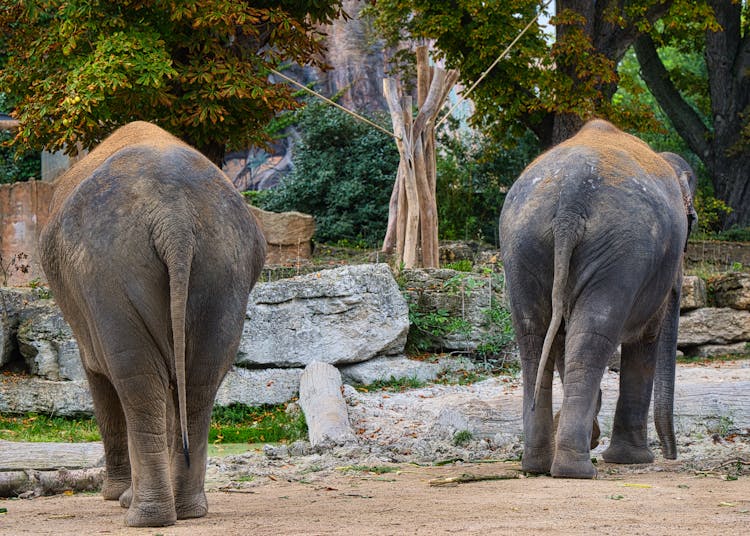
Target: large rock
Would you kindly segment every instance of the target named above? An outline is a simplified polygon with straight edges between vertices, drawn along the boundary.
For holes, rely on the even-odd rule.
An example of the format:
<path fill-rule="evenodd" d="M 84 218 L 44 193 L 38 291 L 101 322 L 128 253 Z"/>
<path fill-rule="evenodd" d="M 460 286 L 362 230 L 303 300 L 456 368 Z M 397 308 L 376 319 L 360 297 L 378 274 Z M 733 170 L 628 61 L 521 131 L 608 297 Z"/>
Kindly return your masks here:
<path fill-rule="evenodd" d="M 420 349 L 437 351 L 458 350 L 475 350 L 482 345 L 495 340 L 502 335 L 503 329 L 510 327 L 510 317 L 505 305 L 502 275 L 490 273 L 484 274 L 463 272 L 447 269 L 414 269 L 402 271 L 401 277 L 414 322 L 413 329 L 418 330 Z"/>
<path fill-rule="evenodd" d="M 253 406 L 282 404 L 297 396 L 299 389 L 299 383 L 302 369 L 287 369 L 273 368 L 250 370 L 236 367 L 231 368 L 220 387 L 216 399 L 216 405 L 225 406 L 237 403 Z"/>
<path fill-rule="evenodd" d="M 278 213 L 266 211 L 253 206 L 248 205 L 258 222 L 267 242 L 266 264 L 281 264 L 303 260 L 309 260 L 312 255 L 312 248 L 311 241 L 315 228 L 314 220 L 312 216 L 296 212 L 290 212 Z"/>
<path fill-rule="evenodd" d="M 39 298 L 37 290 L 29 288 L 16 288 L 0 287 L 0 367 L 4 367 L 14 359 L 17 347 L 16 336 L 19 324 L 27 315 L 32 306 Z"/>
<path fill-rule="evenodd" d="M 735 309 L 750 310 L 750 273 L 730 272 L 712 278 L 710 282 L 713 293 L 714 300 L 716 307 L 727 307 Z"/>
<path fill-rule="evenodd" d="M 29 372 L 34 375 L 49 380 L 84 380 L 85 376 L 80 359 L 79 349 L 70 327 L 64 319 L 60 310 L 52 300 L 40 300 L 27 310 L 26 317 L 18 327 L 17 336 L 19 351 L 24 358 Z"/>
<path fill-rule="evenodd" d="M 0 413 L 26 413 L 31 412 L 63 416 L 70 416 L 83 413 L 93 414 L 93 404 L 87 381 L 50 381 L 31 376 L 0 376 Z"/>
<path fill-rule="evenodd" d="M 707 306 L 707 290 L 705 281 L 701 278 L 697 276 L 684 276 L 682 285 L 680 311 L 685 311 Z"/>
<path fill-rule="evenodd" d="M 347 266 L 274 282 L 258 284 L 251 293 L 237 363 L 247 367 L 270 366 L 301 367 L 315 361 L 333 364 L 362 362 L 375 356 L 397 354 L 403 351 L 409 326 L 407 305 L 387 265 L 383 264 Z"/>
<path fill-rule="evenodd" d="M 403 356 L 389 356 L 376 358 L 360 363 L 341 366 L 340 370 L 343 381 L 352 384 L 368 385 L 380 381 L 386 382 L 392 380 L 406 380 L 413 379 L 421 382 L 434 381 L 444 369 L 440 364 L 409 359 Z"/>
<path fill-rule="evenodd" d="M 678 340 L 678 347 L 682 348 L 710 344 L 728 344 L 743 341 L 750 341 L 750 311 L 727 308 L 710 308 L 706 307 L 689 312 L 680 317 Z"/>
<path fill-rule="evenodd" d="M 67 416 L 93 413 L 93 403 L 86 380 L 66 381 L 51 381 L 34 376 L 20 375 L 2 375 L 0 379 L 0 413 L 26 413 L 31 412 Z M 237 403 L 253 406 L 270 405 L 285 403 L 297 396 L 299 389 L 299 380 L 302 373 L 302 369 L 270 369 L 248 370 L 232 366 L 218 391 L 215 404 L 221 406 L 226 406 Z"/>

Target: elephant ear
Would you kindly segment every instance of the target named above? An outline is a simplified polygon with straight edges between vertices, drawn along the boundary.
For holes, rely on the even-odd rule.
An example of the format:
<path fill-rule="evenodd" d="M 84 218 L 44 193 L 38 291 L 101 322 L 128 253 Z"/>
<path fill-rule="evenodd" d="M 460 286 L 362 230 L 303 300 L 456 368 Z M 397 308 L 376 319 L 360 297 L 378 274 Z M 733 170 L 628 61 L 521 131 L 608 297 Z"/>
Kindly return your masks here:
<path fill-rule="evenodd" d="M 692 231 L 698 220 L 698 216 L 693 203 L 693 197 L 690 184 L 690 176 L 687 171 L 682 171 L 679 175 L 678 181 L 681 189 L 687 219 L 688 229 L 684 250 L 687 251 L 688 242 L 688 238 Z"/>

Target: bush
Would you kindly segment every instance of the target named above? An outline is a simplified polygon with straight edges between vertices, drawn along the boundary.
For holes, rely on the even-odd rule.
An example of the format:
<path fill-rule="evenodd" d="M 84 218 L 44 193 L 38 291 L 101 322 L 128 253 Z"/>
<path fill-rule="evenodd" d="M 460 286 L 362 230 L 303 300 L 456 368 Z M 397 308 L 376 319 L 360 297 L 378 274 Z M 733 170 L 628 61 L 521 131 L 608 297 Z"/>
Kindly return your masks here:
<path fill-rule="evenodd" d="M 10 147 L 9 143 L 13 137 L 8 131 L 0 131 L 0 184 L 3 184 L 26 181 L 32 178 L 41 178 L 41 162 L 40 155 L 35 152 L 22 152 L 16 155 L 16 150 Z M 0 92 L 0 113 L 7 113 L 10 109 L 6 95 Z"/>
<path fill-rule="evenodd" d="M 255 198 L 259 207 L 273 211 L 298 211 L 313 215 L 316 222 L 316 239 L 320 242 L 340 242 L 371 247 L 377 246 L 384 238 L 387 224 L 389 200 L 398 169 L 399 157 L 394 140 L 384 134 L 336 109 L 323 104 L 311 103 L 298 113 L 298 129 L 302 137 L 294 146 L 293 171 L 281 180 L 277 188 L 263 192 Z"/>
<path fill-rule="evenodd" d="M 498 244 L 498 222 L 506 192 L 525 167 L 539 152 L 538 142 L 531 132 L 519 140 L 509 140 L 505 147 L 496 145 L 480 135 L 462 130 L 453 129 L 449 134 L 438 135 L 437 196 L 440 238 L 450 240 L 478 240 Z"/>

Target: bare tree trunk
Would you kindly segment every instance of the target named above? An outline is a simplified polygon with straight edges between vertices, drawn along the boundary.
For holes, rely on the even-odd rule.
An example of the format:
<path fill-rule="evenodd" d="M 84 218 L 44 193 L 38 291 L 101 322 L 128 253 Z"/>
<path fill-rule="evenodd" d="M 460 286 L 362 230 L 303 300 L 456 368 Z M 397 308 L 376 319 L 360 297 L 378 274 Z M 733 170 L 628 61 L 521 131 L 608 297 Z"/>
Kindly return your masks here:
<path fill-rule="evenodd" d="M 411 97 L 404 97 L 399 101 L 397 84 L 393 79 L 384 79 L 384 92 L 389 108 L 401 160 L 397 180 L 392 193 L 389 209 L 389 224 L 383 246 L 383 252 L 392 248 L 394 228 L 398 253 L 396 261 L 408 269 L 417 266 L 421 249 L 421 262 L 423 267 L 437 267 L 439 262 L 437 204 L 435 192 L 436 180 L 434 125 L 437 114 L 459 76 L 455 70 L 448 73 L 441 69 L 429 67 L 426 47 L 420 47 L 417 52 L 418 64 L 418 93 L 419 109 L 416 118 L 412 118 Z"/>

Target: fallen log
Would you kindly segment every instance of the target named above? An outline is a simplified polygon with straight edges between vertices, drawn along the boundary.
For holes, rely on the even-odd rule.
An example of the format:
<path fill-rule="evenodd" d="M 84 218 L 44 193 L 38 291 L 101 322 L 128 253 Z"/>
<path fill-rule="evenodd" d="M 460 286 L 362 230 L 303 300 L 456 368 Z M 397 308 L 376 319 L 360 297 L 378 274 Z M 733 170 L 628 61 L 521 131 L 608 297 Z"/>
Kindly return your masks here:
<path fill-rule="evenodd" d="M 48 471 L 40 471 L 32 470 L 0 472 L 0 497 L 16 497 L 27 498 L 64 493 L 68 491 L 72 492 L 95 491 L 101 488 L 106 471 L 104 467 L 69 470 L 63 469 Z"/>
<path fill-rule="evenodd" d="M 32 469 L 40 471 L 47 470 L 55 470 L 60 468 L 75 469 L 96 467 L 104 465 L 104 451 L 101 442 L 72 443 L 18 442 L 0 440 L 0 471 L 8 471 Z"/>
<path fill-rule="evenodd" d="M 346 403 L 342 394 L 342 382 L 340 372 L 330 364 L 315 361 L 307 365 L 300 379 L 299 404 L 303 411 L 307 422 L 309 439 L 312 446 L 330 442 L 335 445 L 357 441 L 350 425 Z"/>

